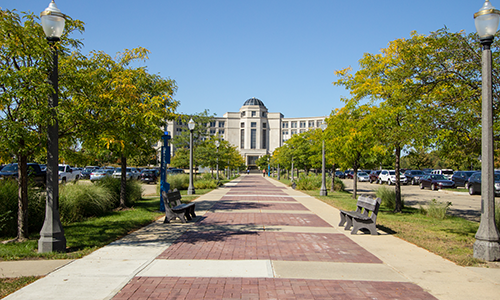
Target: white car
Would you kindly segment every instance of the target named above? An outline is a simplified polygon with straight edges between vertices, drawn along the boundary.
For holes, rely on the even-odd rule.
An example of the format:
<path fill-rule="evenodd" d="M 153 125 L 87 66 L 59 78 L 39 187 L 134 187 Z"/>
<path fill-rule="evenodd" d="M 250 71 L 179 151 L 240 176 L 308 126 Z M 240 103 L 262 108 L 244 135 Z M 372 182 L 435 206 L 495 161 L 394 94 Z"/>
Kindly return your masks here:
<path fill-rule="evenodd" d="M 357 174 L 358 182 L 369 182 L 369 177 L 368 173 L 364 172 L 358 172 Z"/>
<path fill-rule="evenodd" d="M 378 177 L 378 182 L 381 184 L 386 183 L 389 185 L 391 185 L 396 183 L 396 174 L 395 170 L 382 170 Z M 405 175 L 402 173 L 400 173 L 400 181 L 402 184 L 406 184 L 407 183 L 407 179 Z"/>
<path fill-rule="evenodd" d="M 136 168 L 131 167 L 127 167 L 126 170 L 126 179 L 129 180 L 138 180 L 140 175 Z M 121 178 L 121 168 L 119 167 L 120 168 L 116 168 L 112 176 L 115 178 Z"/>

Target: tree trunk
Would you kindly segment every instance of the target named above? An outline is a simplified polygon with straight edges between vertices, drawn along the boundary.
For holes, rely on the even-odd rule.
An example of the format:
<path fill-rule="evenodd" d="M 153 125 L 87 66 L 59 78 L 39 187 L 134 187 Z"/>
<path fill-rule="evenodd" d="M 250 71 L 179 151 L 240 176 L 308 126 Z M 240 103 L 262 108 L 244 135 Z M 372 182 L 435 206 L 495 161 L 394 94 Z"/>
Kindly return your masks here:
<path fill-rule="evenodd" d="M 353 191 L 352 198 L 355 199 L 357 198 L 357 174 L 358 168 L 356 165 L 353 169 Z"/>
<path fill-rule="evenodd" d="M 395 154 L 396 159 L 395 160 L 395 169 L 396 175 L 395 194 L 396 197 L 395 202 L 395 207 L 394 212 L 402 212 L 402 206 L 403 208 L 401 196 L 400 179 L 400 165 L 401 149 L 400 144 L 396 145 Z"/>
<path fill-rule="evenodd" d="M 27 156 L 19 155 L 18 166 L 18 224 L 17 241 L 23 241 L 27 239 L 29 235 L 28 232 L 28 185 L 27 162 Z"/>
<path fill-rule="evenodd" d="M 126 172 L 127 166 L 126 157 L 122 156 L 121 159 L 121 176 L 120 195 L 120 208 L 126 208 Z"/>

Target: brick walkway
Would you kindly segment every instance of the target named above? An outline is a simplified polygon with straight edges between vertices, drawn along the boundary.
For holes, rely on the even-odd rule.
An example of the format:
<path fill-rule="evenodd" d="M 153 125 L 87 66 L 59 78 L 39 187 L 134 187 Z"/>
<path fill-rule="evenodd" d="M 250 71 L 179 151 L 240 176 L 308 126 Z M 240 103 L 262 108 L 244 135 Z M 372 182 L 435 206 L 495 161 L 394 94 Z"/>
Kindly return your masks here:
<path fill-rule="evenodd" d="M 365 266 L 384 267 L 383 262 L 342 233 L 324 233 L 325 230 L 335 230 L 329 223 L 312 213 L 283 189 L 275 186 L 265 178 L 258 176 L 246 175 L 234 186 L 203 216 L 197 218 L 196 224 L 192 224 L 193 230 L 185 232 L 170 246 L 156 258 L 155 262 L 185 261 L 186 265 L 196 265 L 196 261 L 232 261 L 236 269 L 238 261 L 262 261 L 290 263 L 294 262 L 331 264 L 333 269 L 338 264 L 354 270 Z M 279 274 L 271 273 L 271 278 L 231 278 L 226 274 L 220 277 L 192 276 L 147 276 L 139 275 L 131 280 L 113 299 L 117 300 L 132 299 L 336 299 L 436 299 L 417 285 L 408 282 L 360 280 L 306 279 L 297 279 L 298 270 L 292 278 L 277 278 Z M 241 225 L 261 226 L 261 230 L 241 230 Z M 264 226 L 276 226 L 284 230 L 266 231 Z M 295 232 L 290 228 L 301 228 L 300 232 Z M 220 226 L 225 226 L 224 232 L 220 230 Z M 210 274 L 210 270 L 203 270 L 206 274 Z"/>
<path fill-rule="evenodd" d="M 160 277 L 154 278 L 136 277 L 113 299 L 117 300 L 136 299 L 376 299 L 380 300 L 389 299 L 436 299 L 427 293 L 423 292 L 421 288 L 411 283 L 385 282 L 365 282 L 329 280 L 282 279 L 278 278 L 253 279 L 243 278 L 198 278 Z"/>

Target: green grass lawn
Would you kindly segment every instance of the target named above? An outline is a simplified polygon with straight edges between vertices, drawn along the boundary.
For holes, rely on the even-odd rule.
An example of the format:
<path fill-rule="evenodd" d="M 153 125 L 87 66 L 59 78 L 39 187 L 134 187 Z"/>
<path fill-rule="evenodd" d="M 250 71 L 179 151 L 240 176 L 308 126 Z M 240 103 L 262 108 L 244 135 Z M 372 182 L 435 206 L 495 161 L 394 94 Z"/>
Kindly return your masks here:
<path fill-rule="evenodd" d="M 40 278 L 41 277 L 30 276 L 29 277 L 11 278 L 0 278 L 0 298 L 3 298 L 21 288 L 31 283 Z"/>
<path fill-rule="evenodd" d="M 83 256 L 126 235 L 127 234 L 144 226 L 152 222 L 163 215 L 159 210 L 159 197 L 153 197 L 140 200 L 131 208 L 125 210 L 115 211 L 105 216 L 97 218 L 90 218 L 84 221 L 67 224 L 63 224 L 65 235 L 67 242 L 67 253 L 47 253 L 39 254 L 37 251 L 37 245 L 39 237 L 39 233 L 32 233 L 28 241 L 20 243 L 12 243 L 0 244 L 0 260 L 36 259 L 41 258 L 67 259 L 78 258 Z"/>
<path fill-rule="evenodd" d="M 381 207 L 377 220 L 377 227 L 381 230 L 405 240 L 454 262 L 462 266 L 476 266 L 484 263 L 480 260 L 473 258 L 473 245 L 475 241 L 475 235 L 480 223 L 470 221 L 457 217 L 448 216 L 443 220 L 441 220 L 422 214 L 420 210 L 415 208 L 404 208 L 403 213 L 395 213 L 383 207 Z M 347 210 L 354 210 L 356 207 L 356 200 L 352 198 L 352 194 L 345 192 L 337 192 L 331 193 L 327 196 L 319 196 L 319 191 L 301 191 L 321 200 L 326 203 L 337 208 Z"/>

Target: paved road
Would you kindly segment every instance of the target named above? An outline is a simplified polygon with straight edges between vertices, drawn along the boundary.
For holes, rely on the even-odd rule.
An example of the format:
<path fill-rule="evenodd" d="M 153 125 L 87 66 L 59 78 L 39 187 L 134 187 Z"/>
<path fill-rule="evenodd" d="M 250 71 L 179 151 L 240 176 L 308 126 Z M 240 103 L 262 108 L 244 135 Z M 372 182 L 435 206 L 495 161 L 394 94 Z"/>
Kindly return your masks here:
<path fill-rule="evenodd" d="M 433 199 L 444 202 L 451 202 L 450 214 L 466 218 L 475 221 L 480 221 L 481 195 L 476 195 L 472 196 L 468 194 L 467 189 L 463 188 L 434 191 L 427 189 L 421 190 L 418 185 L 403 185 L 401 190 L 404 197 L 405 205 L 416 207 L 424 206 Z M 357 190 L 358 194 L 374 194 L 375 190 L 382 186 L 375 183 L 371 184 L 367 182 L 358 182 Z M 345 179 L 343 181 L 347 190 L 352 192 L 353 186 L 353 180 Z M 499 197 L 497 199 L 497 206 L 500 205 Z M 386 187 L 394 188 L 394 186 L 383 185 Z"/>

